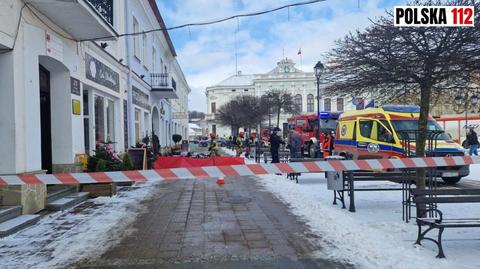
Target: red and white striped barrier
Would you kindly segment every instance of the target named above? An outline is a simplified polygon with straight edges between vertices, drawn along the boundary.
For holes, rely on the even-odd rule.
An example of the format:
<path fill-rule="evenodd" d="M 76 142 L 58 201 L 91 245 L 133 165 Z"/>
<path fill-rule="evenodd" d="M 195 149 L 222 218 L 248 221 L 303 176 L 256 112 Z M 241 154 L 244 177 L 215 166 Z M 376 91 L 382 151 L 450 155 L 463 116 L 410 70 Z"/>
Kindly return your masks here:
<path fill-rule="evenodd" d="M 46 184 L 73 184 L 96 183 L 129 182 L 139 182 L 164 180 L 187 179 L 195 178 L 199 179 L 259 175 L 282 173 L 300 173 L 334 171 L 379 170 L 383 169 L 420 168 L 450 166 L 459 166 L 480 163 L 480 157 L 462 156 L 457 156 L 453 157 L 439 157 L 417 158 L 389 159 L 349 160 L 338 160 L 307 162 L 264 164 L 255 164 L 220 166 L 214 166 L 149 170 L 106 172 L 78 173 L 24 175 L 0 176 L 0 185 Z"/>

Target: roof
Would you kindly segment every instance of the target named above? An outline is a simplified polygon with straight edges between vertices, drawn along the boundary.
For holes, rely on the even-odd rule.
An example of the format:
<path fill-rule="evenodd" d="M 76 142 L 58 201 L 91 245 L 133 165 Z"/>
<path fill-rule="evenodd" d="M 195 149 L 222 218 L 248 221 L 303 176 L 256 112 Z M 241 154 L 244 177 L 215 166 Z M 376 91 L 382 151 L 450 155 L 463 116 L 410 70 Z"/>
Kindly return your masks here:
<path fill-rule="evenodd" d="M 156 3 L 156 0 L 149 0 L 149 3 L 161 28 L 162 28 L 162 31 L 165 37 L 171 52 L 174 57 L 177 56 L 173 43 L 171 39 L 167 30 L 166 31 L 166 26 L 164 21 L 159 11 L 159 9 Z"/>
<path fill-rule="evenodd" d="M 253 86 L 253 81 L 255 77 L 255 75 L 233 75 L 228 78 L 213 86 Z"/>

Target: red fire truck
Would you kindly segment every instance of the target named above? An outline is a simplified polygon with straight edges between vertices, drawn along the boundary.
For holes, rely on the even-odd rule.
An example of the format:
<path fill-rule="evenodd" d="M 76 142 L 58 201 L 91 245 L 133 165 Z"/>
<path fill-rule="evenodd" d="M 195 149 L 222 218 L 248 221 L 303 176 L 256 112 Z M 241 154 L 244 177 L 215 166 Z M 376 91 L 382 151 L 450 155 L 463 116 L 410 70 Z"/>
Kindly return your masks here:
<path fill-rule="evenodd" d="M 306 155 L 312 158 L 320 156 L 318 155 L 318 148 L 324 156 L 328 156 L 333 148 L 334 133 L 336 129 L 340 113 L 336 112 L 319 112 L 319 118 L 316 114 L 302 115 L 297 115 L 292 117 L 287 120 L 289 129 L 297 131 L 301 135 L 303 142 L 303 151 L 306 152 Z M 319 119 L 320 117 L 320 132 L 318 132 Z M 320 143 L 320 147 L 318 147 L 318 143 Z"/>

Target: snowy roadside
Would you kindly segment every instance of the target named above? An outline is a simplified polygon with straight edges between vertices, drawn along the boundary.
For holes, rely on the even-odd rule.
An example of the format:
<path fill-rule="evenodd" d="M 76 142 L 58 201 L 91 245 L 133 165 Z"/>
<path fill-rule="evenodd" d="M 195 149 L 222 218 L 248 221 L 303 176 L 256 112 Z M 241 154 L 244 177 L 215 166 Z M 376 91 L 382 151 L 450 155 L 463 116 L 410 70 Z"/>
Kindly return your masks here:
<path fill-rule="evenodd" d="M 91 258 L 98 257 L 111 246 L 119 242 L 121 238 L 130 232 L 127 228 L 132 223 L 143 208 L 141 201 L 149 198 L 154 193 L 156 182 L 147 182 L 138 187 L 132 186 L 132 190 L 120 192 L 115 197 L 101 197 L 87 201 L 83 210 L 73 209 L 48 215 L 41 219 L 39 223 L 11 236 L 0 239 L 0 268 L 56 268 L 63 267 L 76 262 L 86 257 Z"/>
<path fill-rule="evenodd" d="M 353 213 L 341 208 L 341 205 L 332 205 L 333 193 L 327 190 L 326 181 L 323 174 L 304 174 L 299 179 L 299 184 L 287 180 L 285 176 L 267 175 L 258 177 L 259 183 L 290 206 L 293 213 L 305 220 L 315 234 L 316 233 L 332 247 L 330 254 L 337 259 L 345 259 L 362 268 L 478 268 L 478 253 L 480 253 L 480 243 L 478 229 L 449 229 L 444 232 L 444 249 L 448 259 L 435 259 L 437 249 L 434 244 L 427 241 L 423 241 L 423 246 L 414 246 L 417 230 L 415 222 L 407 223 L 402 222 L 401 192 L 356 192 L 356 199 L 357 212 Z M 459 205 L 438 206 L 449 217 L 475 217 L 480 215 L 480 204 L 463 204 Z M 374 184 L 364 183 L 356 186 L 379 186 Z M 473 171 L 479 170 L 480 165 L 473 167 Z M 381 185 L 394 184 L 386 182 Z"/>

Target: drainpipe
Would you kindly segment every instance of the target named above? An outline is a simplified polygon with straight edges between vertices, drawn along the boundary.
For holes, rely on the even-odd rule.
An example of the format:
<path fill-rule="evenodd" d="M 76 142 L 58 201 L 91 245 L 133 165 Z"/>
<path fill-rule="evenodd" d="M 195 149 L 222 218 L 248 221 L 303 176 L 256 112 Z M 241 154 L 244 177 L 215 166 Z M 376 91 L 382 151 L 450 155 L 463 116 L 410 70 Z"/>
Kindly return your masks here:
<path fill-rule="evenodd" d="M 134 123 L 132 124 L 134 120 L 133 100 L 132 91 L 132 77 L 130 47 L 131 39 L 129 36 L 125 38 L 125 53 L 126 63 L 128 67 L 127 92 L 127 105 L 128 109 L 127 114 L 127 126 L 123 127 L 128 129 L 128 143 L 127 148 L 130 146 L 134 146 L 135 142 L 134 135 Z M 128 32 L 129 27 L 130 23 L 130 17 L 128 12 L 129 10 L 129 1 L 125 1 L 125 32 Z"/>

